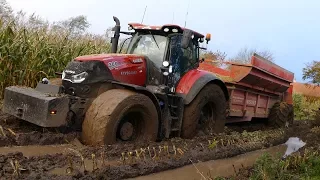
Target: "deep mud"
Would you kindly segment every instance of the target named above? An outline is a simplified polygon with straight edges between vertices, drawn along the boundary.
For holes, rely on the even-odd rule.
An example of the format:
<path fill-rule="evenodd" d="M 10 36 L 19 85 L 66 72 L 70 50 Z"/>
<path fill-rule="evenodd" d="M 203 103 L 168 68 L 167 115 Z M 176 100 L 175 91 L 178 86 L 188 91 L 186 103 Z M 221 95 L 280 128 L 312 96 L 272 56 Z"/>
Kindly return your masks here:
<path fill-rule="evenodd" d="M 80 137 L 80 133 L 76 132 L 66 133 L 61 133 L 58 129 L 42 128 L 34 125 L 25 121 L 19 120 L 11 116 L 9 116 L 0 112 L 0 147 L 7 146 L 13 146 L 38 145 L 63 144 L 68 143 L 74 139 Z"/>
<path fill-rule="evenodd" d="M 4 115 L 0 115 L 0 124 L 5 135 L 4 137 L 0 129 L 0 146 L 14 146 L 37 145 L 29 148 L 38 150 L 39 152 L 27 153 L 15 152 L 22 151 L 15 148 L 0 152 L 0 177 L 8 179 L 20 172 L 19 179 L 122 179 L 135 177 L 172 169 L 198 162 L 224 158 L 234 156 L 248 152 L 281 144 L 285 142 L 288 138 L 294 136 L 301 137 L 307 144 L 316 143 L 317 139 L 310 130 L 315 124 L 310 121 L 295 122 L 294 126 L 287 129 L 276 129 L 268 128 L 263 124 L 248 123 L 238 126 L 227 126 L 225 133 L 215 136 L 199 136 L 193 139 L 185 140 L 179 138 L 167 140 L 160 142 L 146 142 L 134 144 L 126 144 L 122 143 L 99 147 L 90 147 L 82 146 L 79 142 L 77 146 L 70 146 L 71 149 L 61 150 L 58 146 L 56 150 L 48 151 L 48 147 L 39 146 L 39 145 L 66 144 L 79 137 L 79 133 L 72 133 L 64 134 L 52 129 L 40 128 L 26 122 L 20 121 Z M 19 164 L 19 168 L 14 163 L 16 159 Z M 73 169 L 70 174 L 66 172 Z M 18 168 L 21 171 L 13 171 Z M 84 162 L 85 167 L 80 164 Z M 13 165 L 9 162 L 13 161 Z"/>

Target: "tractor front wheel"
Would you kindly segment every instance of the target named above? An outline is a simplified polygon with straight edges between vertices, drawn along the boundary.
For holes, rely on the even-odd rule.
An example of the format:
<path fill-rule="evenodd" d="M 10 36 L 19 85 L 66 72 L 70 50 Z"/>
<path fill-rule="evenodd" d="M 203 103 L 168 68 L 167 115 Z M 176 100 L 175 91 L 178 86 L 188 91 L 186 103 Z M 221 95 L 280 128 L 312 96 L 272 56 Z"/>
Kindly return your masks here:
<path fill-rule="evenodd" d="M 191 138 L 196 135 L 199 130 L 205 133 L 219 133 L 223 132 L 225 124 L 226 118 L 226 110 L 227 104 L 225 96 L 223 91 L 218 85 L 214 84 L 208 84 L 202 89 L 191 103 L 185 107 L 181 134 L 182 138 Z"/>
<path fill-rule="evenodd" d="M 268 124 L 274 127 L 288 127 L 292 125 L 293 124 L 294 116 L 294 111 L 293 106 L 285 102 L 276 102 L 271 109 L 270 112 L 268 120 Z"/>
<path fill-rule="evenodd" d="M 82 140 L 85 145 L 99 145 L 112 144 L 118 141 L 156 141 L 158 129 L 158 116 L 156 108 L 151 99 L 144 95 L 131 91 L 123 89 L 113 89 L 105 92 L 98 96 L 92 103 L 86 113 L 82 126 Z"/>

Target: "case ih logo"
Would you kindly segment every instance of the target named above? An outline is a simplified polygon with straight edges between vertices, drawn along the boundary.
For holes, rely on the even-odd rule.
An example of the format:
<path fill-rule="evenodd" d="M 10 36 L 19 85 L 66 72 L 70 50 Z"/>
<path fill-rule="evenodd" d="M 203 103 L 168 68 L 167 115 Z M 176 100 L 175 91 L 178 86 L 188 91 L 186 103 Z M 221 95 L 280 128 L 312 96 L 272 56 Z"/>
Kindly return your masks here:
<path fill-rule="evenodd" d="M 110 70 L 115 69 L 124 64 L 123 62 L 113 61 L 109 62 L 108 63 L 108 67 Z"/>

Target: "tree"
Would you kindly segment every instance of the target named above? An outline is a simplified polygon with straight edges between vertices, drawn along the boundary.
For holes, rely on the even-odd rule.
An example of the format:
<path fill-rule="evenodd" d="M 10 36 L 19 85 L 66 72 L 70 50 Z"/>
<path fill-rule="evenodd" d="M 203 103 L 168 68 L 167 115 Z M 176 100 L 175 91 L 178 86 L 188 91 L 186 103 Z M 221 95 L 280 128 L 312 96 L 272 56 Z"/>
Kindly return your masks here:
<path fill-rule="evenodd" d="M 307 79 L 311 80 L 308 82 L 314 83 L 312 84 L 320 85 L 320 61 L 313 61 L 312 63 L 308 64 L 307 65 L 304 69 L 303 67 L 303 80 L 307 80 Z"/>
<path fill-rule="evenodd" d="M 13 16 L 13 10 L 9 4 L 8 4 L 6 0 L 0 0 L 0 16 L 4 18 L 12 18 Z"/>
<path fill-rule="evenodd" d="M 222 66 L 226 58 L 227 54 L 224 52 L 222 52 L 218 50 L 216 52 L 208 51 L 201 51 L 200 54 L 200 59 L 204 59 L 208 61 L 213 65 L 218 66 Z"/>
<path fill-rule="evenodd" d="M 272 62 L 274 61 L 274 57 L 272 53 L 268 50 L 264 50 L 260 51 L 254 48 L 250 49 L 246 48 L 242 48 L 235 57 L 231 58 L 231 61 L 235 62 L 244 63 L 249 63 L 251 60 L 252 55 L 255 53 Z"/>
<path fill-rule="evenodd" d="M 87 16 L 80 15 L 78 16 L 69 18 L 69 19 L 63 21 L 55 22 L 54 23 L 53 28 L 57 30 L 65 30 L 69 32 L 73 35 L 79 35 L 85 32 L 90 26 L 90 25 L 86 17 Z"/>

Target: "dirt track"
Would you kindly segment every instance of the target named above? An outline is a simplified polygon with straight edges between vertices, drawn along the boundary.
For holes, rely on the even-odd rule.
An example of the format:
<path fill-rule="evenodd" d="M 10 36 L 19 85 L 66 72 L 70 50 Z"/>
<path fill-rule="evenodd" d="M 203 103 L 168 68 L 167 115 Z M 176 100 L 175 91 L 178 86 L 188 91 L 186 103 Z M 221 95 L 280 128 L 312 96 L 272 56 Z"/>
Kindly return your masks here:
<path fill-rule="evenodd" d="M 236 125 L 227 126 L 226 133 L 216 136 L 200 136 L 191 140 L 173 139 L 157 143 L 153 142 L 148 142 L 136 144 L 118 144 L 101 147 L 88 147 L 84 146 L 75 139 L 80 137 L 78 133 L 63 134 L 56 131 L 40 128 L 25 122 L 19 121 L 1 114 L 0 124 L 3 128 L 5 135 L 0 137 L 0 163 L 0 177 L 7 178 L 11 178 L 14 173 L 14 168 L 9 162 L 17 160 L 22 168 L 20 176 L 21 179 L 70 179 L 74 178 L 81 179 L 117 179 L 130 178 L 175 168 L 190 164 L 193 162 L 205 161 L 224 158 L 238 155 L 247 152 L 284 143 L 290 137 L 296 135 L 300 135 L 307 139 L 308 144 L 314 137 L 307 137 L 306 134 L 310 129 L 314 125 L 309 122 L 295 122 L 294 126 L 288 129 L 273 129 L 267 128 L 262 124 L 250 124 L 244 123 Z M 15 147 L 7 148 L 3 146 L 24 146 L 27 145 L 36 145 L 27 147 Z M 72 169 L 74 170 L 69 174 L 65 171 Z M 81 162 L 84 162 L 85 168 L 80 166 Z M 53 146 L 38 146 L 40 145 L 55 145 Z M 264 131 L 256 131 L 259 129 L 264 129 Z M 94 165 L 97 168 L 93 171 Z M 125 160 L 121 159 L 125 156 Z M 132 152 L 131 157 L 129 152 Z"/>

